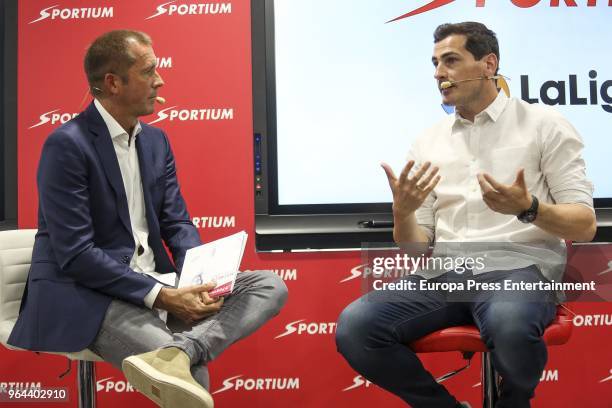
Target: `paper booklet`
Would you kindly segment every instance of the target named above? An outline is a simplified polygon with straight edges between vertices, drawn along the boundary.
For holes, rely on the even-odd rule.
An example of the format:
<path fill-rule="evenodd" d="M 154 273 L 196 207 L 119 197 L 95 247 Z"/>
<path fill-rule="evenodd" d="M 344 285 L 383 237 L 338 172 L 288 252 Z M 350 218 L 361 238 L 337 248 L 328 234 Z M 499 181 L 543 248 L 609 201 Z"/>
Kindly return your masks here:
<path fill-rule="evenodd" d="M 244 251 L 248 235 L 244 230 L 237 233 L 199 246 L 186 251 L 186 255 L 180 277 L 178 287 L 190 286 L 204 284 L 215 281 L 217 285 L 209 294 L 216 297 L 227 295 L 232 292 Z"/>

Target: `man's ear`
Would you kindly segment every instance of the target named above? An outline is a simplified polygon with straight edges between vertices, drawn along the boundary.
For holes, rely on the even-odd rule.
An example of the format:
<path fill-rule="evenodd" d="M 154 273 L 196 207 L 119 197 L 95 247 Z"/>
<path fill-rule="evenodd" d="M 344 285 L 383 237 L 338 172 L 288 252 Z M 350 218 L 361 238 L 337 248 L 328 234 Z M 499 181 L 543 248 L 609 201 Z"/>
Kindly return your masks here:
<path fill-rule="evenodd" d="M 104 77 L 104 81 L 103 82 L 105 87 L 111 95 L 116 95 L 120 90 L 123 83 L 120 77 L 114 74 L 110 73 L 106 73 Z"/>
<path fill-rule="evenodd" d="M 491 53 L 485 56 L 484 56 L 482 60 L 484 64 L 486 76 L 494 76 L 498 68 L 499 64 L 499 63 L 497 56 L 493 53 Z"/>

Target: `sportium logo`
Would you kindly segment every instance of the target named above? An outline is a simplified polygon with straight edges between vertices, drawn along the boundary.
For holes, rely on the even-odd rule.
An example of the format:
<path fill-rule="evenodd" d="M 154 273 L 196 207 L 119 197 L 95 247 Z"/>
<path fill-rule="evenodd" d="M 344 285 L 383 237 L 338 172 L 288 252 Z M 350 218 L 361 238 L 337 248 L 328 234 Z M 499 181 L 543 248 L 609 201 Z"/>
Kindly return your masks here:
<path fill-rule="evenodd" d="M 193 217 L 192 222 L 196 228 L 231 228 L 235 227 L 236 223 L 235 216 L 206 216 L 202 217 Z"/>
<path fill-rule="evenodd" d="M 148 124 L 155 124 L 166 120 L 169 121 L 211 121 L 232 120 L 234 116 L 234 112 L 233 108 L 216 108 L 194 109 L 178 109 L 177 106 L 174 106 L 160 110 L 157 114 L 157 118 Z"/>
<path fill-rule="evenodd" d="M 612 314 L 591 314 L 587 315 L 575 315 L 573 318 L 573 324 L 575 327 L 592 326 L 612 326 Z"/>
<path fill-rule="evenodd" d="M 367 264 L 361 264 L 354 267 L 350 270 L 350 275 L 340 280 L 340 283 L 344 283 L 356 279 L 363 277 L 364 279 L 369 277 L 373 275 L 373 271 L 371 267 Z M 396 271 L 388 269 L 376 276 L 384 278 L 400 278 L 408 275 L 410 273 L 403 271 Z"/>
<path fill-rule="evenodd" d="M 232 390 L 233 391 L 252 391 L 275 390 L 298 390 L 300 381 L 299 378 L 280 377 L 276 378 L 245 378 L 242 374 L 225 379 L 223 382 L 223 387 L 216 391 L 212 392 L 212 395 Z"/>
<path fill-rule="evenodd" d="M 109 377 L 98 380 L 96 383 L 96 388 L 97 392 L 116 392 L 120 393 L 129 392 L 135 392 L 134 388 L 127 381 L 123 380 L 118 381 L 114 381 L 114 377 Z"/>
<path fill-rule="evenodd" d="M 542 372 L 540 379 L 541 382 L 558 382 L 559 380 L 559 373 L 558 369 L 550 370 L 551 369 L 547 369 Z"/>
<path fill-rule="evenodd" d="M 298 276 L 298 270 L 296 269 L 271 269 L 271 272 L 275 273 L 277 275 L 282 279 L 285 281 L 296 281 Z"/>
<path fill-rule="evenodd" d="M 339 282 L 342 283 L 353 280 L 359 278 L 365 274 L 365 276 L 367 276 L 372 273 L 371 272 L 371 268 L 368 267 L 367 264 L 362 264 L 356 266 L 352 268 L 350 272 L 350 276 L 346 277 Z"/>
<path fill-rule="evenodd" d="M 353 384 L 347 387 L 342 390 L 344 392 L 349 391 L 360 388 L 369 388 L 372 383 L 371 382 L 360 375 L 359 375 L 353 378 Z"/>
<path fill-rule="evenodd" d="M 28 24 L 36 23 L 47 19 L 54 20 L 64 20 L 87 19 L 92 19 L 113 18 L 114 14 L 114 8 L 112 7 L 68 8 L 60 8 L 57 4 L 43 9 L 39 13 L 39 17 Z"/>
<path fill-rule="evenodd" d="M 33 389 L 41 389 L 42 386 L 41 382 L 10 382 L 3 381 L 5 382 L 0 382 L 0 393 L 4 393 L 12 389 L 16 390 Z"/>
<path fill-rule="evenodd" d="M 172 68 L 173 66 L 173 62 L 172 57 L 157 57 L 156 60 L 156 68 Z"/>
<path fill-rule="evenodd" d="M 325 335 L 334 334 L 336 331 L 337 322 L 306 322 L 306 319 L 301 319 L 288 323 L 285 327 L 285 331 L 281 334 L 276 336 L 275 339 L 278 339 L 292 334 L 303 335 Z"/>
<path fill-rule="evenodd" d="M 202 15 L 232 14 L 232 3 L 186 3 L 188 4 L 179 3 L 175 0 L 174 1 L 166 2 L 156 7 L 156 12 L 152 15 L 144 19 L 146 20 L 151 19 L 166 15 L 171 16 Z"/>
<path fill-rule="evenodd" d="M 38 123 L 31 126 L 28 129 L 36 128 L 47 124 L 54 125 L 59 124 L 63 124 L 67 122 L 78 115 L 78 113 L 71 113 L 63 112 L 59 109 L 54 109 L 54 110 L 46 112 L 40 115 Z"/>
<path fill-rule="evenodd" d="M 544 369 L 540 377 L 540 382 L 558 382 L 559 380 L 559 373 L 558 369 L 550 370 L 552 369 Z M 476 388 L 481 386 L 483 382 L 476 382 L 472 387 L 472 388 Z"/>
<path fill-rule="evenodd" d="M 562 6 L 571 7 L 595 7 L 599 4 L 603 4 L 608 3 L 608 6 L 612 7 L 612 0 L 530 0 L 504 0 L 519 8 L 530 8 L 540 4 L 547 5 L 550 7 L 558 7 Z M 441 7 L 455 2 L 457 0 L 434 0 L 418 8 L 391 20 L 388 22 L 393 22 L 434 10 Z M 471 0 L 476 7 L 485 7 L 493 1 L 488 2 L 485 0 Z M 495 0 L 495 3 L 499 3 L 500 0 Z"/>

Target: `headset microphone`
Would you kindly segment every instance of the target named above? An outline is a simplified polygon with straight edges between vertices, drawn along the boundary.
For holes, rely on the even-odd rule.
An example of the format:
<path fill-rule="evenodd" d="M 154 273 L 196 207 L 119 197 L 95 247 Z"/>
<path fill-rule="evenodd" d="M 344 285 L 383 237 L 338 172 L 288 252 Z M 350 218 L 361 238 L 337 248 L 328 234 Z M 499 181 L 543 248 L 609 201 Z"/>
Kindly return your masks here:
<path fill-rule="evenodd" d="M 506 79 L 511 79 L 502 75 L 493 75 L 495 76 L 484 77 L 480 77 L 467 79 L 454 81 L 445 81 L 439 84 L 439 89 L 444 90 L 455 86 L 456 84 L 464 82 L 482 80 L 497 80 L 497 87 L 502 89 L 506 94 L 506 95 L 510 96 L 510 91 Z"/>
<path fill-rule="evenodd" d="M 440 84 L 440 89 L 447 89 L 451 87 L 455 86 L 455 84 L 464 82 L 482 80 L 497 80 L 504 77 L 501 75 L 494 75 L 496 76 L 484 77 L 480 77 L 461 80 L 453 81 L 445 81 Z"/>
<path fill-rule="evenodd" d="M 157 96 L 154 98 L 156 102 L 160 104 L 164 104 L 166 103 L 166 99 L 165 98 L 160 96 Z M 97 92 L 98 93 L 102 93 L 102 91 L 100 88 L 93 86 L 91 88 L 92 90 Z"/>

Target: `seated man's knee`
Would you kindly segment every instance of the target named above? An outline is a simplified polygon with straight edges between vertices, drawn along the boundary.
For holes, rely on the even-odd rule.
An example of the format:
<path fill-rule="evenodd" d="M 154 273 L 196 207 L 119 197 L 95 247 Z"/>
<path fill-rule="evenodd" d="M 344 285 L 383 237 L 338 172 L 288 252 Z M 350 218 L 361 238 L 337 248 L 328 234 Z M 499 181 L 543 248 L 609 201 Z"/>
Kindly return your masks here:
<path fill-rule="evenodd" d="M 336 343 L 338 351 L 344 355 L 352 350 L 361 350 L 368 346 L 372 347 L 376 347 L 377 343 L 376 339 L 384 337 L 385 335 L 384 329 L 377 326 L 376 308 L 372 307 L 373 305 L 360 299 L 358 299 L 347 306 L 340 315 L 337 322 L 336 333 Z"/>
<path fill-rule="evenodd" d="M 516 307 L 513 303 L 500 302 L 491 305 L 487 318 L 487 323 L 486 336 L 494 343 L 496 347 L 503 345 L 510 347 L 519 347 L 523 344 L 538 341 L 542 334 L 538 325 L 526 316 L 525 312 Z"/>
<path fill-rule="evenodd" d="M 270 289 L 269 295 L 271 300 L 275 302 L 275 308 L 278 312 L 283 307 L 287 300 L 288 294 L 288 289 L 282 278 L 276 274 L 270 271 L 265 271 L 257 272 L 262 275 L 263 275 L 262 286 Z"/>

